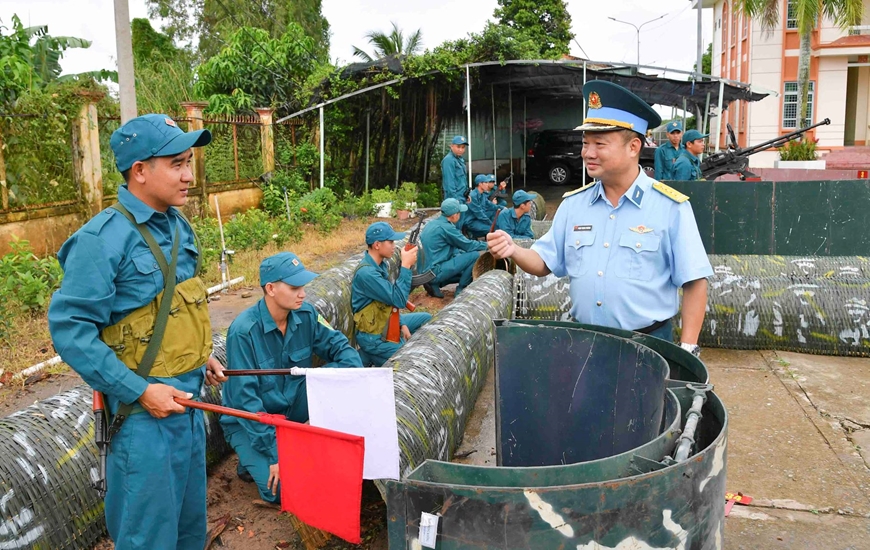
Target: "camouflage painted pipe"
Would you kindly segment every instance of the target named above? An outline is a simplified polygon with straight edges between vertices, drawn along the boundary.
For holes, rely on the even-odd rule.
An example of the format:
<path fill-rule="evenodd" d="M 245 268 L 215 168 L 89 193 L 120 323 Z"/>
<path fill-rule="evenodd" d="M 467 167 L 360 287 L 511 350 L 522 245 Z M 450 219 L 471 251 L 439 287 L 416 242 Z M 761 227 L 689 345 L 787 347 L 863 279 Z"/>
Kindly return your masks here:
<path fill-rule="evenodd" d="M 708 309 L 700 338 L 701 346 L 735 349 L 773 349 L 831 355 L 870 356 L 870 262 L 864 257 L 810 257 L 709 255 L 715 274 L 709 279 Z M 514 317 L 524 319 L 570 320 L 571 303 L 568 279 L 553 276 L 537 277 L 518 270 L 514 282 Z"/>
<path fill-rule="evenodd" d="M 505 271 L 491 271 L 483 275 L 466 288 L 457 299 L 438 313 L 383 365 L 394 369 L 396 406 L 401 454 L 401 475 L 406 475 L 427 459 L 448 460 L 461 440 L 468 417 L 472 411 L 494 357 L 494 332 L 491 320 L 509 317 L 511 307 L 512 276 Z"/>

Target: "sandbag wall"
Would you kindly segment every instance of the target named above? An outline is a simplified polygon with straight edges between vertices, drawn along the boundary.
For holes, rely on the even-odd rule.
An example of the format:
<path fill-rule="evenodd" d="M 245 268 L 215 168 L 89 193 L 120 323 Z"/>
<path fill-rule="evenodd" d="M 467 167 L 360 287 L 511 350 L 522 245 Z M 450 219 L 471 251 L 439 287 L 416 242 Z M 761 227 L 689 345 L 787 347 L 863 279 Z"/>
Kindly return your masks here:
<path fill-rule="evenodd" d="M 770 349 L 832 355 L 870 356 L 870 261 L 862 257 L 814 257 L 709 255 L 715 274 L 709 281 L 707 313 L 700 338 L 701 346 L 737 349 Z M 536 277 L 518 270 L 514 284 L 515 294 L 514 314 L 516 318 L 568 320 L 571 303 L 568 278 Z"/>

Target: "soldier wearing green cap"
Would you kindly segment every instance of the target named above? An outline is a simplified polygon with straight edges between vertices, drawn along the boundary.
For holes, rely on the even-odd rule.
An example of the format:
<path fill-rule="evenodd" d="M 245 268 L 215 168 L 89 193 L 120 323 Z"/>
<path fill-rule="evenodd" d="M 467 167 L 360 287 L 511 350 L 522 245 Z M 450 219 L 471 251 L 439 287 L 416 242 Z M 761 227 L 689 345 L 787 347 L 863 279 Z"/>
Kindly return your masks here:
<path fill-rule="evenodd" d="M 223 368 L 211 355 L 211 334 L 205 286 L 199 277 L 201 254 L 192 228 L 178 208 L 184 205 L 194 178 L 190 167 L 193 147 L 205 146 L 212 140 L 208 129 L 184 133 L 168 115 L 150 114 L 131 119 L 112 134 L 110 144 L 125 184 L 118 189 L 118 203 L 96 215 L 66 241 L 57 255 L 65 274 L 60 288 L 53 296 L 47 316 L 54 345 L 60 355 L 88 384 L 105 395 L 109 411 L 114 415 L 106 472 L 107 491 L 104 508 L 108 530 L 118 550 L 161 548 L 201 550 L 206 542 L 206 499 L 205 434 L 202 412 L 179 405 L 173 399 L 198 397 L 204 380 L 209 384 L 224 381 Z M 160 314 L 160 305 L 181 304 L 169 314 L 169 306 Z"/>
<path fill-rule="evenodd" d="M 678 181 L 691 181 L 704 179 L 701 169 L 699 156 L 704 153 L 705 145 L 705 139 L 708 135 L 693 129 L 686 132 L 682 139 L 684 148 L 674 164 L 673 175 L 672 179 Z"/>
<path fill-rule="evenodd" d="M 229 368 L 241 370 L 306 368 L 312 366 L 312 356 L 316 355 L 327 363 L 323 367 L 363 367 L 360 356 L 341 332 L 333 329 L 311 304 L 305 302 L 305 286 L 317 276 L 306 269 L 296 255 L 290 252 L 282 252 L 262 260 L 259 278 L 264 297 L 241 313 L 230 325 L 227 336 L 227 355 Z M 251 412 L 264 412 L 284 415 L 289 421 L 308 422 L 308 409 L 305 376 L 265 376 L 233 376 L 223 386 L 223 402 L 226 406 Z M 274 426 L 223 415 L 220 420 L 226 440 L 238 455 L 240 477 L 245 471 L 256 484 L 261 497 L 265 502 L 276 503 L 280 501 L 278 459 Z"/>
<path fill-rule="evenodd" d="M 681 141 L 682 137 L 682 123 L 679 121 L 671 121 L 666 126 L 668 138 L 668 143 L 664 143 L 656 149 L 654 162 L 655 170 L 655 178 L 660 181 L 670 180 L 674 179 L 673 174 L 674 164 L 676 160 L 680 155 L 683 149 Z"/>
<path fill-rule="evenodd" d="M 512 197 L 514 209 L 508 210 L 504 210 L 500 212 L 496 220 L 495 229 L 499 229 L 504 231 L 514 239 L 534 239 L 534 234 L 531 227 L 531 216 L 530 218 L 531 203 L 537 195 L 521 190 L 517 190 Z"/>
<path fill-rule="evenodd" d="M 387 263 L 395 251 L 395 241 L 404 238 L 405 233 L 395 232 L 387 222 L 375 222 L 366 229 L 365 238 L 368 249 L 353 274 L 351 290 L 351 301 L 356 331 L 356 339 L 364 364 L 379 367 L 387 360 L 424 324 L 432 318 L 429 313 L 408 313 L 400 315 L 401 336 L 398 343 L 386 340 L 389 318 L 394 308 L 402 309 L 406 307 L 411 289 L 412 268 L 416 264 L 418 251 L 416 246 L 408 250 L 401 249 L 401 265 L 399 274 L 395 281 L 391 280 Z"/>
<path fill-rule="evenodd" d="M 418 266 L 418 272 L 424 272 L 430 269 L 435 273 L 436 277 L 427 290 L 433 297 L 443 297 L 440 288 L 449 284 L 458 283 L 455 292 L 457 296 L 472 280 L 472 272 L 474 264 L 486 247 L 485 243 L 468 239 L 455 226 L 462 213 L 468 211 L 468 206 L 452 198 L 448 198 L 441 203 L 441 215 L 427 224 L 421 232 L 420 241 L 426 253 L 426 265 Z"/>
<path fill-rule="evenodd" d="M 582 155 L 588 172 L 596 181 L 566 194 L 556 213 L 550 230 L 529 249 L 519 248 L 505 231 L 497 231 L 487 236 L 490 251 L 497 258 L 511 257 L 525 272 L 539 276 L 569 277 L 573 318 L 580 322 L 637 331 L 673 341 L 672 319 L 680 308 L 680 288 L 683 295 L 681 345 L 692 353 L 701 353 L 697 343 L 706 307 L 707 278 L 713 272 L 702 243 L 688 197 L 646 175 L 639 165 L 644 133 L 661 122 L 659 115 L 643 100 L 624 88 L 608 81 L 590 81 L 582 88 L 588 109 L 586 118 L 578 130 L 584 131 Z"/>

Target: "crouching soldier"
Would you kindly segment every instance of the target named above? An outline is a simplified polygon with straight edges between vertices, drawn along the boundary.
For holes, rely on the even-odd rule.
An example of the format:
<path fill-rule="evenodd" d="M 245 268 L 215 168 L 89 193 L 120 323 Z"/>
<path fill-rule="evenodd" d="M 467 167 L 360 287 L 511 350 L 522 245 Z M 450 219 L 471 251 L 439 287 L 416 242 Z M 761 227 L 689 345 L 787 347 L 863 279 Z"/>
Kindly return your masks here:
<path fill-rule="evenodd" d="M 420 241 L 426 253 L 427 264 L 418 269 L 419 273 L 431 269 L 436 275 L 436 279 L 424 287 L 431 296 L 442 298 L 441 287 L 458 282 L 455 292 L 456 297 L 472 280 L 473 265 L 488 246 L 483 242 L 469 240 L 457 229 L 456 225 L 462 213 L 468 210 L 468 206 L 452 198 L 443 200 L 441 207 L 441 215 L 427 224 L 421 232 Z"/>
<path fill-rule="evenodd" d="M 514 239 L 534 239 L 534 234 L 532 230 L 530 213 L 531 209 L 531 205 L 536 195 L 523 190 L 519 190 L 514 193 L 512 198 L 514 207 L 511 211 L 506 209 L 500 212 L 496 220 L 495 229 L 499 229 L 503 230 Z"/>

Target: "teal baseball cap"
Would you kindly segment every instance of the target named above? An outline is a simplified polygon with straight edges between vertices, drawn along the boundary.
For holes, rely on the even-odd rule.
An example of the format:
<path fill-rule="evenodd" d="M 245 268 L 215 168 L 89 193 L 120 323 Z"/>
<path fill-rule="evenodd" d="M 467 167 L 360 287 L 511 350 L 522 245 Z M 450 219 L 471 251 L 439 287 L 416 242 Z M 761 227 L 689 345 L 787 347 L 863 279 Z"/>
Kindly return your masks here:
<path fill-rule="evenodd" d="M 494 174 L 489 174 L 487 175 L 486 176 L 487 180 L 485 181 L 491 182 L 495 182 L 496 180 L 496 178 Z"/>
<path fill-rule="evenodd" d="M 366 244 L 370 246 L 376 242 L 392 240 L 393 241 L 402 239 L 406 234 L 403 232 L 395 232 L 389 224 L 385 222 L 375 222 L 368 227 L 365 233 Z"/>
<path fill-rule="evenodd" d="M 211 142 L 212 136 L 209 130 L 199 130 L 188 132 L 181 130 L 172 118 L 164 114 L 148 114 L 131 119 L 115 131 L 110 138 L 110 145 L 115 156 L 117 169 L 122 172 L 130 169 L 135 162 L 144 161 L 153 157 L 175 156 L 193 147 L 205 146 Z"/>
<path fill-rule="evenodd" d="M 535 199 L 537 195 L 533 193 L 529 193 L 523 190 L 518 190 L 513 194 L 512 199 L 513 203 L 515 207 Z"/>
<path fill-rule="evenodd" d="M 474 181 L 475 185 L 477 185 L 490 181 L 488 175 L 484 174 L 477 174 L 479 175 L 475 176 Z"/>
<path fill-rule="evenodd" d="M 446 198 L 441 204 L 441 212 L 446 216 L 451 216 L 457 213 L 464 212 L 468 211 L 468 206 L 466 204 L 460 203 L 457 199 L 453 198 Z"/>
<path fill-rule="evenodd" d="M 594 80 L 586 83 L 583 87 L 583 95 L 587 104 L 586 117 L 582 125 L 575 130 L 590 132 L 604 132 L 625 129 L 631 130 L 643 135 L 650 128 L 658 127 L 661 123 L 661 118 L 652 107 L 639 97 L 627 89 L 617 84 L 603 80 Z"/>
<path fill-rule="evenodd" d="M 452 140 L 452 144 L 455 145 L 467 145 L 468 141 L 462 136 L 456 135 Z"/>
<path fill-rule="evenodd" d="M 709 134 L 703 134 L 699 131 L 695 129 L 691 129 L 684 133 L 682 137 L 682 144 L 686 145 L 685 144 L 691 141 L 695 141 L 696 140 L 705 138 L 709 136 Z"/>
<path fill-rule="evenodd" d="M 667 133 L 682 132 L 683 128 L 682 127 L 682 122 L 678 121 L 670 121 L 666 126 Z"/>
<path fill-rule="evenodd" d="M 290 252 L 282 252 L 264 259 L 261 263 L 259 271 L 260 286 L 264 286 L 268 283 L 280 281 L 290 285 L 298 287 L 303 286 L 317 277 L 317 274 L 306 270 L 304 266 L 297 256 Z"/>

